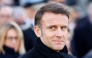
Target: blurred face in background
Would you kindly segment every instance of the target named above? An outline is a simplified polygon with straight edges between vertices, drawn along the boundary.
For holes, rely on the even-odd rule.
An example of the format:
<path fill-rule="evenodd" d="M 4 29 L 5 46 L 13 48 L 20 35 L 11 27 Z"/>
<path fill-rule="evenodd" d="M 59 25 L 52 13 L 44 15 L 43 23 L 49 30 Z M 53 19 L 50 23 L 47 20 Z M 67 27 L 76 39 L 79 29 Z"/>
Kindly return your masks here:
<path fill-rule="evenodd" d="M 67 1 L 65 0 L 50 0 L 54 2 L 64 3 Z"/>
<path fill-rule="evenodd" d="M 89 17 L 89 19 L 92 25 L 92 1 L 90 4 L 89 2 L 89 6 L 88 4 L 86 11 L 87 9 L 87 13 Z"/>
<path fill-rule="evenodd" d="M 13 0 L 0 0 L 0 5 L 7 5 L 5 4 L 12 5 L 13 4 Z"/>
<path fill-rule="evenodd" d="M 1 25 L 12 20 L 13 19 L 12 14 L 11 8 L 10 10 L 8 7 L 4 7 L 3 9 L 3 6 L 0 10 L 0 25 Z"/>
<path fill-rule="evenodd" d="M 25 20 L 27 19 L 27 14 L 26 16 L 25 9 L 22 7 L 15 7 L 14 10 L 14 21 L 19 25 L 23 25 Z"/>
<path fill-rule="evenodd" d="M 12 48 L 16 51 L 14 52 L 17 52 L 19 48 L 19 41 L 17 31 L 14 29 L 9 29 L 6 34 L 4 45 L 8 47 Z"/>
<path fill-rule="evenodd" d="M 29 7 L 27 8 L 26 9 L 26 13 L 29 19 L 30 17 L 30 19 L 33 18 L 32 16 L 33 14 L 32 15 L 33 10 Z"/>
<path fill-rule="evenodd" d="M 23 15 L 24 14 L 18 14 L 15 20 L 15 22 L 19 24 L 20 25 L 22 25 L 23 24 L 25 19 Z"/>

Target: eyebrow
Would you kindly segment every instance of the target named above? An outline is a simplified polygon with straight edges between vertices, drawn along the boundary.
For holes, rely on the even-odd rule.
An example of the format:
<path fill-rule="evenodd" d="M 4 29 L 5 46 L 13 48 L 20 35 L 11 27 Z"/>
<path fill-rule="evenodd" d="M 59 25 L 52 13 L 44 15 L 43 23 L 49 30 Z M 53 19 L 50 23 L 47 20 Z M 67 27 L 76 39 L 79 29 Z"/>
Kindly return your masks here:
<path fill-rule="evenodd" d="M 62 25 L 62 27 L 69 27 L 66 25 Z M 53 27 L 58 25 L 49 25 L 47 26 L 52 26 Z"/>
<path fill-rule="evenodd" d="M 64 27 L 68 27 L 66 24 L 65 26 L 61 26 Z"/>
<path fill-rule="evenodd" d="M 56 25 L 51 25 L 49 26 L 54 27 Z"/>

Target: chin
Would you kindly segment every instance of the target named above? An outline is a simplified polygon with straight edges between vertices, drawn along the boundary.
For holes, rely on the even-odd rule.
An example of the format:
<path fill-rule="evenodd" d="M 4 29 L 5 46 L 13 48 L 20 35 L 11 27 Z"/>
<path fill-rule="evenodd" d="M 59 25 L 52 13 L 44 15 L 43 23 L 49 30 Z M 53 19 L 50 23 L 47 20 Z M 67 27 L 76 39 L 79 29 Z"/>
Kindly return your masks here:
<path fill-rule="evenodd" d="M 62 50 L 64 48 L 56 48 L 56 50 Z"/>
<path fill-rule="evenodd" d="M 57 45 L 52 47 L 56 50 L 62 50 L 64 47 L 64 45 Z"/>

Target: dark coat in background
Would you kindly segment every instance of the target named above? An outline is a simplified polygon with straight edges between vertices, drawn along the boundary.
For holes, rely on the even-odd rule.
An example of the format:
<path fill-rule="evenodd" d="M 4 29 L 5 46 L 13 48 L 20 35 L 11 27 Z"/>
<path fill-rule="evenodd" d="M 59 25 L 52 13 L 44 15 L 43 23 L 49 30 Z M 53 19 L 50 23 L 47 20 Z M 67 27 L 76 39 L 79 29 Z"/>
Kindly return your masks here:
<path fill-rule="evenodd" d="M 0 54 L 0 58 L 18 58 L 19 57 L 19 53 L 18 52 L 14 52 L 14 49 L 4 46 L 3 48 L 4 48 L 5 53 L 4 55 L 1 51 Z"/>
<path fill-rule="evenodd" d="M 59 52 L 56 52 L 53 50 L 44 45 L 38 37 L 35 41 L 35 46 L 31 49 L 33 50 L 31 50 L 22 56 L 18 58 L 76 58 L 76 57 L 69 55 L 67 49 L 65 45 L 64 49 Z"/>
<path fill-rule="evenodd" d="M 88 17 L 86 17 L 84 18 L 77 23 L 77 26 L 74 31 L 74 35 L 72 41 L 71 42 L 71 46 L 73 55 L 79 58 L 82 58 L 91 48 L 92 50 L 92 25 Z"/>
<path fill-rule="evenodd" d="M 23 30 L 24 39 L 24 43 L 26 51 L 28 51 L 33 48 L 34 44 L 34 39 L 35 41 L 36 36 L 34 32 L 31 28 L 26 29 L 28 30 Z"/>

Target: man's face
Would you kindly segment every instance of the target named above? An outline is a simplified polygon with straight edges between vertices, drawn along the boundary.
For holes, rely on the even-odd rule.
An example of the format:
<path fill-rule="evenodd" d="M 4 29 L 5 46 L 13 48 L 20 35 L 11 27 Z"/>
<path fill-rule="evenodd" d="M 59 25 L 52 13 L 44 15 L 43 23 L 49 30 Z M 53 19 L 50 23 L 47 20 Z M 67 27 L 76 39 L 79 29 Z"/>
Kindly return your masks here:
<path fill-rule="evenodd" d="M 55 14 L 50 12 L 46 12 L 46 14 L 45 12 L 41 20 L 41 27 L 39 32 L 37 33 L 41 35 L 37 35 L 39 38 L 40 36 L 41 41 L 48 47 L 58 52 L 60 50 L 62 50 L 65 45 L 65 44 L 67 37 L 67 31 L 68 21 L 68 17 L 66 15 L 60 14 Z"/>
<path fill-rule="evenodd" d="M 12 20 L 12 13 L 8 10 L 5 8 L 3 9 L 1 9 L 0 12 L 0 25 L 1 25 L 7 22 Z"/>

